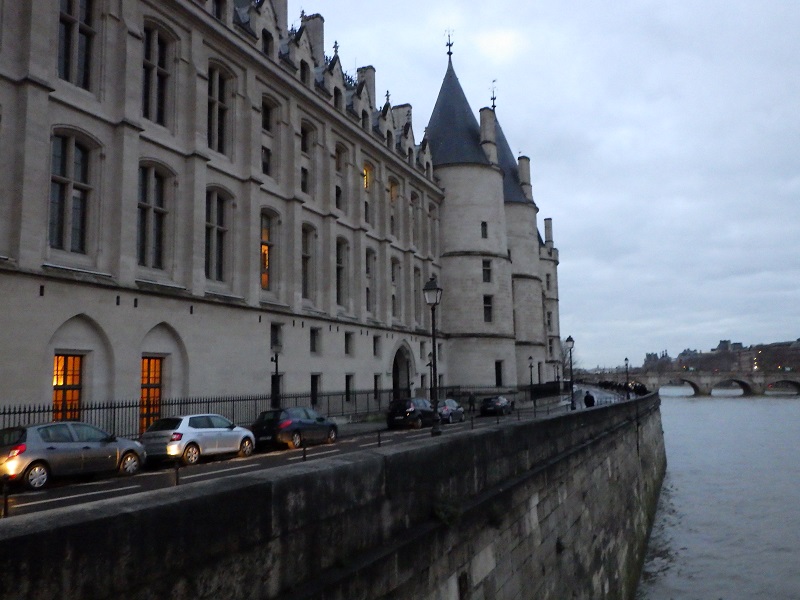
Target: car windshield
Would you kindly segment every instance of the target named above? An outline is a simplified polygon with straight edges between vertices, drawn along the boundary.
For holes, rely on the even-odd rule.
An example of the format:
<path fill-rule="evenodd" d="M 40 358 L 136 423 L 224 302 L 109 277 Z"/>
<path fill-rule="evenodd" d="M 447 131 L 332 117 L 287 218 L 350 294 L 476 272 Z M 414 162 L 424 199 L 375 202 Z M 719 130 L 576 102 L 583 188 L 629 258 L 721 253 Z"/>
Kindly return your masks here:
<path fill-rule="evenodd" d="M 14 445 L 22 440 L 26 429 L 15 427 L 0 430 L 0 446 Z"/>
<path fill-rule="evenodd" d="M 178 428 L 181 422 L 181 418 L 166 418 L 156 421 L 146 430 L 151 432 L 160 431 L 164 431 L 173 430 Z"/>
<path fill-rule="evenodd" d="M 286 412 L 281 409 L 276 410 L 272 410 L 261 412 L 257 420 L 258 423 L 272 423 L 281 419 L 287 418 Z"/>

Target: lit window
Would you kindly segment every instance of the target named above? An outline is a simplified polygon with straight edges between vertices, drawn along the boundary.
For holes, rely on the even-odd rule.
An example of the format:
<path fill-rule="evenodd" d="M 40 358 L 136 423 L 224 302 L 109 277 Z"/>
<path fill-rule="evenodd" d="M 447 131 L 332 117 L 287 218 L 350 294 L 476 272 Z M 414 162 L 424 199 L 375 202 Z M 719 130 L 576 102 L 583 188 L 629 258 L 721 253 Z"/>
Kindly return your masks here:
<path fill-rule="evenodd" d="M 83 357 L 79 355 L 57 354 L 54 356 L 53 379 L 53 419 L 58 421 L 65 420 L 80 420 L 82 385 L 82 371 Z"/>
<path fill-rule="evenodd" d="M 268 290 L 272 288 L 272 283 L 270 258 L 272 257 L 274 263 L 273 238 L 273 216 L 262 213 L 261 216 L 260 252 L 261 258 L 260 271 L 261 289 Z"/>
<path fill-rule="evenodd" d="M 163 379 L 163 357 L 142 357 L 141 364 L 141 383 L 140 406 L 140 433 L 144 431 L 154 422 L 160 417 Z"/>
<path fill-rule="evenodd" d="M 58 73 L 60 78 L 85 89 L 90 89 L 92 59 L 95 33 L 93 18 L 93 0 L 60 0 L 58 63 Z"/>

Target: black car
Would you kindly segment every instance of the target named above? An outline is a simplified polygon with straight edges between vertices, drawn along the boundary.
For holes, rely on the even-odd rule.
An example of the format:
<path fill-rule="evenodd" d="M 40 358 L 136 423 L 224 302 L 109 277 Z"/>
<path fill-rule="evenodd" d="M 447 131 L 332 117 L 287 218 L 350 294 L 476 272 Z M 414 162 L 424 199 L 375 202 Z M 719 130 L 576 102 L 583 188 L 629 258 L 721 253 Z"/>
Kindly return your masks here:
<path fill-rule="evenodd" d="M 422 426 L 432 425 L 438 420 L 438 416 L 427 399 L 423 398 L 412 398 L 410 399 L 399 399 L 393 400 L 390 404 L 387 416 L 387 425 L 389 429 L 404 427 L 421 428 Z"/>
<path fill-rule="evenodd" d="M 314 409 L 302 407 L 272 409 L 262 412 L 250 427 L 255 437 L 257 448 L 269 445 L 285 445 L 291 448 L 298 448 L 304 445 L 316 443 L 334 443 L 338 436 L 338 427 L 334 422 L 318 413 Z"/>
<path fill-rule="evenodd" d="M 439 403 L 438 410 L 442 422 L 445 423 L 464 422 L 465 418 L 465 412 L 462 406 L 452 399 L 447 399 Z"/>
<path fill-rule="evenodd" d="M 492 397 L 483 398 L 480 409 L 480 414 L 483 416 L 490 415 L 501 415 L 510 414 L 514 408 L 514 403 L 503 396 L 492 396 Z"/>

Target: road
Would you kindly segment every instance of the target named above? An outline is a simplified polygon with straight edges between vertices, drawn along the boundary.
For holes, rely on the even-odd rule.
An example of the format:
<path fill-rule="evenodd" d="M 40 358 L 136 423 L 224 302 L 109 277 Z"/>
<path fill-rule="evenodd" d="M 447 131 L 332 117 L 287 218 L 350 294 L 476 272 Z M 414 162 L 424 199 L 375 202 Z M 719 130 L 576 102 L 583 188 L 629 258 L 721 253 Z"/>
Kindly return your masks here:
<path fill-rule="evenodd" d="M 112 476 L 100 476 L 91 478 L 55 480 L 43 490 L 27 491 L 11 486 L 8 496 L 8 517 L 41 512 L 103 499 L 116 498 L 159 489 L 172 487 L 176 485 L 190 485 L 195 482 L 282 467 L 304 460 L 315 460 L 390 444 L 411 443 L 420 439 L 431 439 L 431 428 L 416 430 L 388 430 L 383 423 L 342 425 L 337 443 L 333 445 L 310 446 L 304 449 L 257 452 L 246 458 L 225 458 L 204 460 L 193 466 L 176 469 L 174 465 L 166 464 L 145 467 L 140 473 L 132 477 Z M 442 426 L 443 435 L 451 435 L 460 431 L 493 426 L 502 421 L 533 418 L 533 411 L 521 410 L 499 419 L 490 416 Z"/>

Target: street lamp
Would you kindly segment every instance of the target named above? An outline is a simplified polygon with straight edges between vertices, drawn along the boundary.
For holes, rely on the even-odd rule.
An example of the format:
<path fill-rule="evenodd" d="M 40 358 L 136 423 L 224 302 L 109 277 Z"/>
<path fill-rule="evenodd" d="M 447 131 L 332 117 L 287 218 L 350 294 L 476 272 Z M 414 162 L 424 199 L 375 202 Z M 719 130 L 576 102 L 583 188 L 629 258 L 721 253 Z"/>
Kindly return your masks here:
<path fill-rule="evenodd" d="M 630 398 L 629 393 L 629 359 L 626 357 L 624 361 L 625 363 L 625 399 L 627 400 Z"/>
<path fill-rule="evenodd" d="M 432 344 L 431 389 L 432 407 L 434 412 L 435 418 L 434 424 L 431 433 L 432 437 L 441 434 L 438 410 L 437 367 L 436 323 L 435 316 L 436 306 L 440 303 L 443 289 L 439 287 L 435 275 L 432 275 L 428 282 L 424 285 L 423 290 L 425 300 L 431 309 L 431 330 Z"/>
<path fill-rule="evenodd" d="M 570 409 L 575 410 L 576 408 L 574 396 L 574 389 L 573 366 L 573 358 L 572 353 L 574 346 L 574 340 L 572 336 L 568 336 L 566 340 L 566 345 L 569 351 L 570 379 Z"/>
<path fill-rule="evenodd" d="M 534 417 L 536 417 L 536 400 L 534 396 L 533 389 L 533 357 L 529 355 L 529 362 L 530 384 L 530 396 L 534 406 Z"/>
<path fill-rule="evenodd" d="M 270 358 L 270 362 L 274 362 L 275 366 L 275 370 L 272 378 L 271 393 L 271 406 L 277 409 L 280 405 L 280 390 L 279 367 L 279 354 L 283 347 L 278 343 L 274 343 L 271 348 L 273 352 L 273 356 Z"/>

